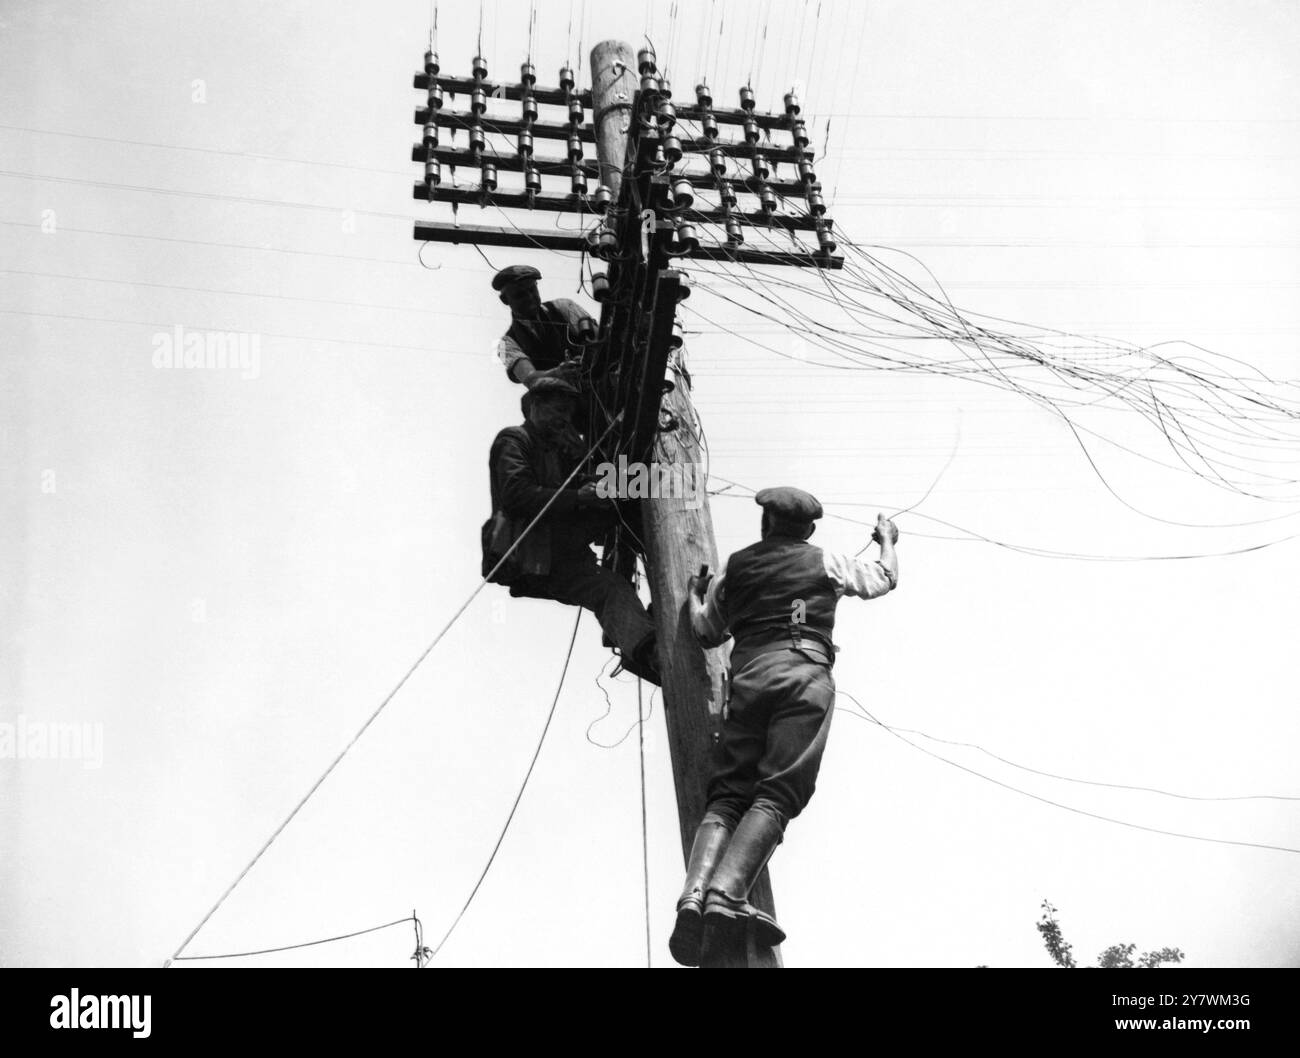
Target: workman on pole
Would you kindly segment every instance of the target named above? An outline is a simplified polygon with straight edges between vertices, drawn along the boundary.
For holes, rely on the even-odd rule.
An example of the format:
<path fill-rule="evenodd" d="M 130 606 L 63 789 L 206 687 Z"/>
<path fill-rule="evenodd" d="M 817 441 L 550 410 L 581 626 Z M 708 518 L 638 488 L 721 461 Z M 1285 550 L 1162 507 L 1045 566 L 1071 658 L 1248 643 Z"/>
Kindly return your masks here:
<path fill-rule="evenodd" d="M 589 542 L 603 537 L 616 519 L 615 500 L 598 494 L 595 474 L 580 474 L 561 489 L 586 454 L 586 445 L 573 424 L 580 392 L 565 380 L 552 376 L 533 380 L 521 399 L 525 423 L 500 430 L 492 445 L 489 460 L 493 514 L 482 528 L 482 574 L 496 583 L 508 585 L 512 596 L 550 599 L 592 610 L 610 643 L 617 649 L 624 669 L 656 685 L 660 684 L 654 625 L 631 582 L 597 563 Z"/>
<path fill-rule="evenodd" d="M 829 552 L 807 542 L 824 510 L 814 496 L 797 488 L 764 488 L 755 498 L 763 510 L 760 541 L 732 555 L 717 578 L 690 578 L 690 615 L 695 636 L 705 647 L 715 647 L 734 636 L 718 752 L 707 790 L 707 809 L 694 837 L 670 949 L 679 964 L 697 966 L 713 947 L 744 944 L 746 929 L 752 921 L 758 944 L 778 945 L 786 936 L 774 919 L 749 903 L 749 893 L 792 819 L 799 814 L 813 794 L 835 704 L 833 628 L 837 603 L 845 594 L 872 600 L 893 590 L 898 583 L 897 527 L 881 513 L 872 536 L 881 548 L 877 560 L 864 560 Z"/>
<path fill-rule="evenodd" d="M 534 267 L 513 264 L 498 271 L 491 282 L 501 301 L 510 308 L 512 319 L 510 327 L 497 343 L 497 353 L 510 380 L 532 388 L 542 378 L 558 378 L 577 384 L 585 343 L 596 335 L 596 322 L 580 305 L 569 299 L 542 300 L 537 286 L 542 274 Z"/>

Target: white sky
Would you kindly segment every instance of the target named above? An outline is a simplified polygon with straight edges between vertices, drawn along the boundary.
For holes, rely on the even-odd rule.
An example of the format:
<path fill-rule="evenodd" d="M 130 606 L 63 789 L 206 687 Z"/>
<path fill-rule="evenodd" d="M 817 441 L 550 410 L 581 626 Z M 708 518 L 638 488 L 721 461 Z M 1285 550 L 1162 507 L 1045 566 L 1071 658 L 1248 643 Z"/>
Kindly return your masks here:
<path fill-rule="evenodd" d="M 412 76 L 424 51 L 429 5 L 280 4 L 6 3 L 0 7 L 0 341 L 4 347 L 1 720 L 102 723 L 103 768 L 67 761 L 0 761 L 0 962 L 6 965 L 156 965 L 171 953 L 476 584 L 491 436 L 518 418 L 517 395 L 487 351 L 507 320 L 475 249 L 430 246 L 418 267 L 410 220 L 448 211 L 411 202 Z M 541 2 L 533 50 L 543 84 L 598 39 L 655 36 L 681 98 L 707 66 L 721 102 L 751 73 L 763 109 L 799 77 L 820 151 L 830 116 L 829 156 L 819 166 L 844 231 L 919 255 L 965 308 L 1141 341 L 1186 337 L 1287 378 L 1296 376 L 1300 10 L 1293 3 L 700 3 L 685 1 L 673 31 L 667 9 Z M 888 722 L 967 742 L 1044 771 L 1207 796 L 1296 794 L 1296 542 L 1229 559 L 1134 563 L 1060 562 L 913 535 L 935 526 L 905 514 L 898 594 L 840 608 L 838 684 Z M 1068 813 L 970 777 L 840 714 L 815 798 L 772 863 L 787 965 L 1047 966 L 1034 923 L 1047 897 L 1083 961 L 1113 942 L 1182 946 L 1191 966 L 1300 964 L 1299 856 L 1157 836 Z M 483 866 L 528 763 L 558 679 L 575 611 L 486 590 L 189 948 L 190 954 L 261 948 L 361 929 L 418 909 L 430 943 L 442 936 Z M 689 318 L 691 362 L 715 472 L 751 486 L 799 483 L 839 512 L 867 520 L 920 499 L 961 437 L 956 457 L 921 511 L 1018 544 L 1108 554 L 1215 552 L 1290 536 L 1295 519 L 1236 529 L 1184 530 L 1137 517 L 1104 490 L 1057 419 L 1013 394 L 935 377 L 822 371 L 775 357 Z M 603 751 L 582 737 L 606 706 L 593 678 L 608 655 L 586 614 L 554 725 L 498 862 L 438 962 L 442 965 L 644 965 L 637 738 Z M 936 747 L 957 762 L 1054 801 L 1156 828 L 1277 845 L 1300 846 L 1300 805 L 1281 801 L 1192 802 L 1038 778 L 968 749 Z M 1131 503 L 1175 521 L 1235 522 L 1287 514 L 1104 450 L 1106 476 Z M 653 962 L 671 966 L 666 944 L 682 867 L 659 699 L 647 741 Z M 177 325 L 260 334 L 260 374 L 154 369 L 152 337 Z M 236 965 L 410 965 L 407 928 Z M 488 0 L 483 42 L 492 75 L 513 76 L 527 47 L 527 3 Z M 478 5 L 441 5 L 442 68 L 464 73 L 474 52 Z M 731 552 L 756 538 L 759 509 L 730 496 L 712 504 L 720 550 Z M 538 265 L 546 297 L 575 295 L 577 260 L 541 252 L 487 254 Z M 636 718 L 635 686 L 619 683 L 592 737 L 614 742 Z M 743 331 L 755 323 L 701 290 L 689 305 Z M 816 542 L 856 550 L 867 530 L 827 519 Z M 718 61 L 699 39 L 725 19 Z M 1142 441 L 1143 430 L 1112 417 L 1112 436 Z M 766 48 L 752 28 L 768 12 Z"/>

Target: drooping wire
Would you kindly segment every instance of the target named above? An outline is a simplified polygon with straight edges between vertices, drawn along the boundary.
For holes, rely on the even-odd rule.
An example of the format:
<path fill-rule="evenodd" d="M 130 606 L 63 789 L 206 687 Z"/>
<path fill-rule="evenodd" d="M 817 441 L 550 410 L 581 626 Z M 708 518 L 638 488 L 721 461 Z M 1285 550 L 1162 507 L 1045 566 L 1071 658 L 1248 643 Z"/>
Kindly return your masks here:
<path fill-rule="evenodd" d="M 651 919 L 650 914 L 650 886 L 648 852 L 648 821 L 647 823 L 645 759 L 644 716 L 642 704 L 642 679 L 637 677 L 638 731 L 638 750 L 640 774 L 640 795 L 642 836 L 646 962 L 647 968 L 652 968 Z"/>
<path fill-rule="evenodd" d="M 1113 562 L 1180 561 L 1226 557 L 1251 553 L 1300 539 L 1300 533 L 1254 545 L 1214 552 L 1153 555 L 1106 555 L 1061 551 L 1003 541 L 929 514 L 914 511 L 912 515 L 967 534 L 963 537 L 942 536 L 911 530 L 910 535 L 919 537 L 965 543 L 982 542 L 1010 551 L 1042 558 L 1081 561 Z M 728 492 L 712 492 L 714 496 L 722 495 L 726 498 L 751 498 L 757 490 L 714 473 L 712 477 L 727 483 L 728 487 L 744 489 L 745 495 Z M 827 517 L 873 529 L 875 524 L 829 511 Z M 865 501 L 840 501 L 826 506 L 852 507 L 863 506 L 883 508 L 887 504 Z"/>
<path fill-rule="evenodd" d="M 917 744 L 883 723 L 862 706 L 862 714 L 849 709 L 849 714 L 865 722 L 873 723 L 915 750 L 969 774 L 1002 788 L 1051 806 L 1079 815 L 1150 833 L 1220 845 L 1255 848 L 1300 855 L 1300 849 L 1266 843 L 1210 837 L 1173 831 L 1144 825 L 1092 812 L 1049 799 L 1011 785 L 936 753 Z"/>
<path fill-rule="evenodd" d="M 921 498 L 909 506 L 893 513 L 888 516 L 891 521 L 898 518 L 904 514 L 913 512 L 928 500 L 956 457 L 960 446 L 960 421 L 952 449 L 947 459 Z M 870 546 L 874 539 L 874 535 L 855 553 L 854 557 L 858 557 Z"/>
<path fill-rule="evenodd" d="M 623 417 L 621 413 L 614 417 L 604 432 L 496 563 L 374 710 L 354 735 L 305 794 L 179 946 L 171 958 L 176 958 L 211 918 L 328 777 L 407 682 L 478 595 L 514 553 L 583 468 L 590 457 Z"/>
<path fill-rule="evenodd" d="M 423 254 L 431 243 L 427 240 L 421 243 L 420 249 L 417 252 L 417 260 L 421 267 L 428 270 L 441 270 L 443 266 L 442 263 L 432 266 L 427 264 L 423 258 Z"/>
<path fill-rule="evenodd" d="M 497 271 L 496 267 L 487 256 L 478 243 L 472 243 L 476 250 L 487 265 L 491 269 L 495 272 Z"/>
<path fill-rule="evenodd" d="M 169 962 L 184 961 L 199 961 L 241 958 L 282 952 L 332 943 L 384 930 L 408 922 L 414 922 L 419 931 L 419 919 L 413 914 L 387 923 L 351 932 L 310 941 L 269 948 L 218 954 L 191 955 L 187 956 L 175 955 Z"/>
<path fill-rule="evenodd" d="M 513 803 L 492 850 L 468 897 L 455 918 L 429 956 L 430 961 L 436 957 L 457 927 L 472 903 L 487 876 L 504 841 L 540 755 L 547 734 L 556 710 L 572 655 L 583 610 L 578 607 L 570 641 L 556 690 L 536 747 Z"/>
<path fill-rule="evenodd" d="M 1115 783 L 1084 779 L 1051 772 L 1018 763 L 989 750 L 979 744 L 939 737 L 920 730 L 887 724 L 875 718 L 869 717 L 876 723 L 891 730 L 919 736 L 932 742 L 976 750 L 1008 766 L 1040 776 L 1077 784 L 1113 789 L 1149 793 L 1176 799 L 1203 802 L 1231 802 L 1257 800 L 1300 802 L 1300 796 L 1264 794 L 1217 796 L 1190 795 L 1148 786 Z M 852 695 L 841 690 L 836 692 L 847 698 L 865 712 L 861 702 Z"/>
<path fill-rule="evenodd" d="M 636 729 L 641 720 L 631 723 L 617 740 L 609 743 L 600 742 L 591 737 L 592 729 L 610 716 L 613 710 L 613 703 L 607 688 L 600 680 L 612 663 L 612 659 L 600 665 L 593 682 L 601 692 L 605 700 L 605 710 L 588 725 L 585 732 L 585 737 L 589 744 L 603 750 L 612 750 L 621 746 Z M 644 720 L 649 720 L 653 715 L 654 697 L 657 689 L 651 692 Z"/>
<path fill-rule="evenodd" d="M 1236 466 L 1230 459 L 1195 467 L 1186 457 L 1189 452 L 1204 462 L 1219 447 L 1202 440 L 1193 440 L 1185 423 L 1175 417 L 1176 434 L 1166 425 L 1174 408 L 1169 398 L 1155 396 L 1152 380 L 1144 382 L 1149 397 L 1143 402 L 1141 392 L 1132 391 L 1132 377 L 1104 373 L 1077 358 L 1068 361 L 1058 356 L 1050 356 L 1009 335 L 999 335 L 974 322 L 971 314 L 959 313 L 945 296 L 928 307 L 906 294 L 893 292 L 879 281 L 861 286 L 864 290 L 888 300 L 915 317 L 921 327 L 931 327 L 939 321 L 938 312 L 946 313 L 957 327 L 944 323 L 941 331 L 930 336 L 974 349 L 993 377 L 987 378 L 934 361 L 910 361 L 894 355 L 883 361 L 879 351 L 867 352 L 878 364 L 896 364 L 895 369 L 925 370 L 951 374 L 960 373 L 974 381 L 993 381 L 1017 391 L 1068 419 L 1061 406 L 1062 398 L 1051 396 L 1046 389 L 1030 390 L 1008 373 L 1013 368 L 990 359 L 990 343 L 999 343 L 1000 355 L 1012 355 L 1043 368 L 1076 391 L 1082 385 L 1098 386 L 1103 398 L 1121 398 L 1150 419 L 1176 451 L 1186 470 L 1248 496 L 1277 501 L 1282 497 L 1267 496 L 1242 481 L 1227 478 L 1226 471 Z M 1143 356 L 1147 361 L 1173 373 L 1166 384 L 1191 394 L 1233 432 L 1222 436 L 1249 438 L 1255 443 L 1295 444 L 1293 439 L 1263 432 L 1259 425 L 1264 421 L 1256 411 L 1253 430 L 1248 434 L 1230 424 L 1244 422 L 1222 402 L 1229 398 L 1282 415 L 1287 422 L 1300 420 L 1300 412 L 1276 390 L 1268 395 L 1238 378 L 1190 371 L 1187 367 L 1153 355 L 1148 348 L 1114 347 L 1129 356 Z M 783 304 L 798 319 L 797 323 L 727 297 L 705 283 L 702 288 L 786 329 L 794 329 L 820 346 L 831 349 L 848 361 L 845 366 L 868 367 L 862 353 L 863 340 L 800 312 L 794 305 Z M 849 316 L 870 311 L 860 302 L 846 305 L 836 289 L 846 285 L 845 279 L 833 285 L 818 268 L 818 278 L 827 285 L 827 293 Z M 1262 457 L 1257 457 L 1250 473 L 1268 480 L 1290 483 L 1296 480 L 1268 474 L 1259 467 Z M 787 286 L 810 293 L 805 287 L 763 276 L 766 300 L 772 286 Z M 853 254 L 863 252 L 837 227 L 837 235 Z M 854 273 L 846 261 L 847 286 L 854 289 Z M 1205 427 L 1211 425 L 1202 413 L 1188 412 Z M 726 272 L 704 270 L 704 275 L 727 279 Z M 1074 427 L 1097 437 L 1096 432 L 1070 420 Z M 879 274 L 888 283 L 897 283 L 889 271 Z M 1235 383 L 1238 388 L 1225 388 L 1225 380 Z M 1129 451 L 1149 461 L 1149 455 Z M 863 257 L 879 266 L 869 254 Z M 748 291 L 753 284 L 739 284 Z M 1081 403 L 1096 403 L 1098 397 Z M 1110 438 L 1100 437 L 1108 443 L 1115 444 Z M 912 337 L 927 337 L 919 332 Z M 1212 406 L 1209 397 L 1219 402 Z"/>

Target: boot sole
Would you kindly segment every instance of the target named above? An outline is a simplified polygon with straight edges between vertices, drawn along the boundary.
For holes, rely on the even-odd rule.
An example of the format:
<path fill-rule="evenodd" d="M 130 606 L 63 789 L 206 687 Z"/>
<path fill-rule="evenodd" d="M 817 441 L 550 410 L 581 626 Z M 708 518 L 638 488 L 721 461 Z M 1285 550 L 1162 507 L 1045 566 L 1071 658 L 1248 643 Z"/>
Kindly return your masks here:
<path fill-rule="evenodd" d="M 751 917 L 754 925 L 755 939 L 760 946 L 771 947 L 777 947 L 786 940 L 786 934 L 774 920 L 768 917 L 760 915 Z"/>
<path fill-rule="evenodd" d="M 747 917 L 718 912 L 710 913 L 706 912 L 702 918 L 703 934 L 701 945 L 701 964 L 717 959 L 721 950 L 743 948 L 745 940 Z"/>
<path fill-rule="evenodd" d="M 683 909 L 678 912 L 675 927 L 669 941 L 670 953 L 679 965 L 690 967 L 700 966 L 704 926 L 700 912 Z"/>
<path fill-rule="evenodd" d="M 777 947 L 786 940 L 786 934 L 775 920 L 764 914 L 747 914 L 736 911 L 706 910 L 702 919 L 702 926 L 713 930 L 737 943 L 743 942 L 745 932 L 748 925 L 753 924 L 755 943 L 762 947 Z"/>

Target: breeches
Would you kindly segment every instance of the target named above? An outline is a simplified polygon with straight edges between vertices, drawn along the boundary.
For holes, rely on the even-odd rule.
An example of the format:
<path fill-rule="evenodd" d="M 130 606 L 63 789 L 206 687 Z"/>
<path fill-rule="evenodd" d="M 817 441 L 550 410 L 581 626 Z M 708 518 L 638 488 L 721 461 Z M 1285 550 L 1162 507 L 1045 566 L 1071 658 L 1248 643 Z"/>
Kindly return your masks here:
<path fill-rule="evenodd" d="M 511 589 L 514 595 L 553 599 L 562 603 L 579 606 L 592 611 L 605 633 L 624 654 L 633 655 L 646 637 L 653 634 L 653 624 L 634 588 L 626 579 L 598 565 L 590 551 L 586 551 L 585 556 L 557 556 L 549 574 L 522 577 Z"/>
<path fill-rule="evenodd" d="M 734 829 L 749 808 L 771 815 L 782 827 L 801 812 L 813 794 L 834 708 L 835 687 L 830 667 L 790 648 L 759 654 L 733 674 L 721 732 L 717 762 L 707 790 L 708 816 Z"/>

